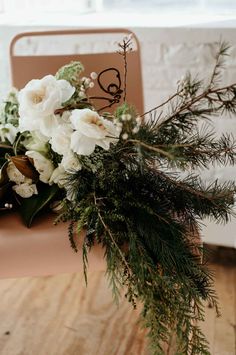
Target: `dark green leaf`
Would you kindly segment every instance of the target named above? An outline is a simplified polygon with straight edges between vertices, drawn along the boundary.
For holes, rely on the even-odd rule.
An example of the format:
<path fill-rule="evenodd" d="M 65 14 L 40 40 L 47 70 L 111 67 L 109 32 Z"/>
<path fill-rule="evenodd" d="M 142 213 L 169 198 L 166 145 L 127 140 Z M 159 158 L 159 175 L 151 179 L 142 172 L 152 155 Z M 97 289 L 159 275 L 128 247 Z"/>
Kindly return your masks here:
<path fill-rule="evenodd" d="M 32 197 L 23 199 L 21 201 L 21 205 L 20 212 L 24 222 L 27 227 L 30 227 L 35 216 L 52 200 L 58 191 L 59 189 L 57 185 L 50 186 L 45 184 L 44 184 L 42 190 L 41 188 L 38 195 L 33 195 Z"/>
<path fill-rule="evenodd" d="M 4 186 L 9 180 L 8 177 L 6 169 L 7 169 L 8 162 L 5 162 L 2 166 L 0 170 L 0 187 Z"/>

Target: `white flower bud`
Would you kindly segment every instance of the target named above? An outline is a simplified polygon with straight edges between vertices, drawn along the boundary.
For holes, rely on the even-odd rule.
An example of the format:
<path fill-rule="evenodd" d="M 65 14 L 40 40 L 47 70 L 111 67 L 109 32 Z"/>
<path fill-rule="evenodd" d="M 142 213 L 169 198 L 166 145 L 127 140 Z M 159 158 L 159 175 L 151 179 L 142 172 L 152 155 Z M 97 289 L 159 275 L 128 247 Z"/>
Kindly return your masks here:
<path fill-rule="evenodd" d="M 129 114 L 123 114 L 121 117 L 122 121 L 130 121 L 132 118 L 133 117 Z"/>
<path fill-rule="evenodd" d="M 85 85 L 88 86 L 90 84 L 91 80 L 90 78 L 86 78 L 84 82 Z"/>
<path fill-rule="evenodd" d="M 85 95 L 86 94 L 82 91 L 80 91 L 78 95 L 79 95 L 80 98 L 83 98 Z"/>
<path fill-rule="evenodd" d="M 23 184 L 16 185 L 11 188 L 17 193 L 17 194 L 23 198 L 28 198 L 35 194 L 38 194 L 37 188 L 35 184 L 21 183 Z"/>
<path fill-rule="evenodd" d="M 54 170 L 54 167 L 51 161 L 43 156 L 43 155 L 36 151 L 28 151 L 27 150 L 26 155 L 33 160 L 33 163 L 35 168 L 39 173 L 39 180 L 45 183 L 48 183 L 51 176 Z"/>
<path fill-rule="evenodd" d="M 136 116 L 136 123 L 139 125 L 141 125 L 142 121 L 142 119 L 139 115 L 137 118 Z"/>
<path fill-rule="evenodd" d="M 132 131 L 134 134 L 138 133 L 139 129 L 139 127 L 137 126 L 135 126 Z"/>
<path fill-rule="evenodd" d="M 9 180 L 17 184 L 25 183 L 26 181 L 28 182 L 32 182 L 32 180 L 26 178 L 16 167 L 12 162 L 9 162 L 8 166 L 7 167 L 7 174 L 9 178 Z"/>
<path fill-rule="evenodd" d="M 96 72 L 91 72 L 90 75 L 91 79 L 96 80 L 98 76 Z"/>

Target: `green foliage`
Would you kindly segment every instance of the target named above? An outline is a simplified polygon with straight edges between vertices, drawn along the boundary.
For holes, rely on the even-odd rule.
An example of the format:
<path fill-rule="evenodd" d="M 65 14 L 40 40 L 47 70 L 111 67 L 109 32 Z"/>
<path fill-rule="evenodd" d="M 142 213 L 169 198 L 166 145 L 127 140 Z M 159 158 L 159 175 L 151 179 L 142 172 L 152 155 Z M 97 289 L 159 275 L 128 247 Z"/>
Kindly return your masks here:
<path fill-rule="evenodd" d="M 41 184 L 43 185 L 39 188 L 39 195 L 33 195 L 32 197 L 28 198 L 20 198 L 20 211 L 22 218 L 24 222 L 27 227 L 30 227 L 35 216 L 37 214 L 44 208 L 48 205 L 48 204 L 55 196 L 58 192 L 59 189 L 57 185 L 54 185 L 50 186 L 45 184 Z"/>
<path fill-rule="evenodd" d="M 74 61 L 70 63 L 65 65 L 59 69 L 55 76 L 57 80 L 67 80 L 73 86 L 77 86 L 80 78 L 80 74 L 84 71 L 84 68 L 80 61 Z"/>
<path fill-rule="evenodd" d="M 226 223 L 233 214 L 235 183 L 230 181 L 221 184 L 217 181 L 207 184 L 202 181 L 200 175 L 193 172 L 195 168 L 207 168 L 211 164 L 234 165 L 236 161 L 236 141 L 232 135 L 223 135 L 219 138 L 207 123 L 200 130 L 198 120 L 204 120 L 209 123 L 209 117 L 226 112 L 235 113 L 236 107 L 236 84 L 230 85 L 222 88 L 214 86 L 221 72 L 222 56 L 226 55 L 226 46 L 222 44 L 210 82 L 204 87 L 203 81 L 191 77 L 190 73 L 178 86 L 177 92 L 164 103 L 142 115 L 143 123 L 132 108 L 126 103 L 115 112 L 115 119 L 122 123 L 122 133 L 127 133 L 127 139 L 121 140 L 107 152 L 98 147 L 92 155 L 81 158 L 82 169 L 68 177 L 67 185 L 69 193 L 74 197 L 74 202 L 67 205 L 60 219 L 72 221 L 69 233 L 72 247 L 77 251 L 77 245 L 73 230 L 77 224 L 78 233 L 85 227 L 87 231 L 83 246 L 85 277 L 88 264 L 88 253 L 95 243 L 102 244 L 107 264 L 107 273 L 115 298 L 119 299 L 119 289 L 125 286 L 127 299 L 135 308 L 138 301 L 144 305 L 141 317 L 144 326 L 148 328 L 153 354 L 164 354 L 163 346 L 175 335 L 177 346 L 176 354 L 209 354 L 208 344 L 197 323 L 200 320 L 204 320 L 204 301 L 211 302 L 218 313 L 217 299 L 213 289 L 213 277 L 202 261 L 202 248 L 198 239 L 202 218 L 210 218 L 220 223 Z"/>
<path fill-rule="evenodd" d="M 5 100 L 2 109 L 1 107 L 0 118 L 0 123 L 10 123 L 17 127 L 18 124 L 18 116 L 19 118 L 18 110 L 19 106 L 17 98 L 17 92 L 15 91 L 11 91 L 8 96 Z"/>

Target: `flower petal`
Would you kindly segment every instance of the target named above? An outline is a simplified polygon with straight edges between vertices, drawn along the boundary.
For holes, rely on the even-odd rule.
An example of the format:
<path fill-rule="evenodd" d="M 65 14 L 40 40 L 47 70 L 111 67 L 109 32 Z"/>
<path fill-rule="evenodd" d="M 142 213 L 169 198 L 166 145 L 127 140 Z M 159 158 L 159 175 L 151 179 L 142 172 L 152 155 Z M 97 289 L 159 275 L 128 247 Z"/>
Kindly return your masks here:
<path fill-rule="evenodd" d="M 70 146 L 73 152 L 74 152 L 80 155 L 88 155 L 92 154 L 95 148 L 96 142 L 95 140 L 88 137 L 84 135 L 77 131 L 76 131 L 72 134 L 71 138 L 71 142 Z"/>
<path fill-rule="evenodd" d="M 61 90 L 61 102 L 63 103 L 67 101 L 71 98 L 75 91 L 75 89 L 68 81 L 61 79 L 62 80 L 57 80 L 57 82 Z"/>

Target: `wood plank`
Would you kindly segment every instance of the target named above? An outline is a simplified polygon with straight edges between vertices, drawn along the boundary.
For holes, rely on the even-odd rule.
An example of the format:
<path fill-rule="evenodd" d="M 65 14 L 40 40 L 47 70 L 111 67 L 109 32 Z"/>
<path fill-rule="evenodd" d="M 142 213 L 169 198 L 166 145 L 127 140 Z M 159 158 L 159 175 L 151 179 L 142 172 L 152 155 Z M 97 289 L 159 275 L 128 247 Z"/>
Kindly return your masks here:
<path fill-rule="evenodd" d="M 225 266 L 221 265 L 217 265 L 216 272 L 216 289 L 219 299 L 221 310 L 221 317 L 217 318 L 215 322 L 214 348 L 213 353 L 215 355 L 232 355 L 236 353 L 235 350 L 235 307 L 234 309 L 235 301 L 235 267 L 229 265 Z"/>
<path fill-rule="evenodd" d="M 124 298 L 121 302 L 118 309 L 114 304 L 103 273 L 97 272 L 89 275 L 89 287 L 85 287 L 82 274 L 68 274 L 43 278 L 29 278 L 14 280 L 0 280 L 0 293 L 1 297 L 0 314 L 0 343 L 1 355 L 27 355 L 32 354 L 43 355 L 47 354 L 54 355 L 121 355 L 148 355 L 145 332 L 137 326 L 138 311 L 134 311 Z"/>
<path fill-rule="evenodd" d="M 14 279 L 0 279 L 0 355 L 29 355 L 34 354 L 43 355 L 149 355 L 145 331 L 139 328 L 137 323 L 139 311 L 134 311 L 126 300 L 122 299 L 119 308 L 113 303 L 112 296 L 103 272 L 89 273 L 89 283 L 86 289 L 82 273 L 72 274 L 65 274 L 49 277 Z M 218 293 L 222 312 L 222 318 L 215 318 L 214 309 L 206 308 L 206 321 L 201 327 L 209 340 L 212 355 L 236 355 L 235 337 L 236 321 L 235 307 L 236 303 L 236 267 L 232 265 L 222 265 L 214 263 L 212 267 L 216 274 L 216 289 Z"/>

